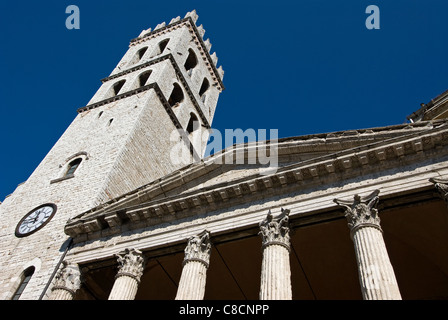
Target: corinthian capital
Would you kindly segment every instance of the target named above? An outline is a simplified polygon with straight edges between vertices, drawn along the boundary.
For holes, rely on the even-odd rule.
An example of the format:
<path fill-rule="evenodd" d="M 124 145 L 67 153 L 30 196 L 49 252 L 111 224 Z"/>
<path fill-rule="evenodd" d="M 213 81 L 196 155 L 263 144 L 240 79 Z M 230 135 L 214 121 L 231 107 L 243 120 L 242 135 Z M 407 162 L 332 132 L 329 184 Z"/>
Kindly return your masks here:
<path fill-rule="evenodd" d="M 188 243 L 184 251 L 185 254 L 183 264 L 189 261 L 199 261 L 203 263 L 208 267 L 209 263 L 210 256 L 211 250 L 210 235 L 209 231 L 205 230 L 198 235 L 192 236 L 188 239 Z"/>
<path fill-rule="evenodd" d="M 62 263 L 62 267 L 55 276 L 55 280 L 53 290 L 59 289 L 63 289 L 68 291 L 73 294 L 80 288 L 81 284 L 81 273 L 77 264 L 69 264 L 65 259 Z"/>
<path fill-rule="evenodd" d="M 145 266 L 145 259 L 143 256 L 142 252 L 136 249 L 125 249 L 124 251 L 116 255 L 118 263 L 118 268 L 119 270 L 116 277 L 124 276 L 128 276 L 133 278 L 139 282 L 142 275 L 143 275 L 143 271 Z"/>
<path fill-rule="evenodd" d="M 448 205 L 448 179 L 433 178 L 429 178 L 430 182 L 434 183 L 434 185 L 441 196 L 447 203 Z"/>
<path fill-rule="evenodd" d="M 352 233 L 359 228 L 365 226 L 369 226 L 374 227 L 381 230 L 380 225 L 380 219 L 378 215 L 378 210 L 375 208 L 377 204 L 379 199 L 378 195 L 380 190 L 376 190 L 369 195 L 364 197 L 360 197 L 359 195 L 355 195 L 353 201 L 349 201 L 337 199 L 333 200 L 339 205 L 345 207 L 345 216 L 348 221 L 348 225 Z"/>
<path fill-rule="evenodd" d="M 281 208 L 281 215 L 274 218 L 269 209 L 269 211 L 266 218 L 259 224 L 260 230 L 259 234 L 262 236 L 262 241 L 263 247 L 273 244 L 281 245 L 285 247 L 289 250 L 290 246 L 289 223 L 289 216 L 290 210 Z"/>

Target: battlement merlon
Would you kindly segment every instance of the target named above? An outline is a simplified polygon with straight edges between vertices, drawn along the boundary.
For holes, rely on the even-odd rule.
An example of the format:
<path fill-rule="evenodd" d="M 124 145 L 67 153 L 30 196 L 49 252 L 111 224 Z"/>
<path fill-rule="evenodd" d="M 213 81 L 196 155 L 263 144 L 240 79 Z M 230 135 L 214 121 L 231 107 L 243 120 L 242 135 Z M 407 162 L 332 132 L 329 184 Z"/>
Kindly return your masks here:
<path fill-rule="evenodd" d="M 216 52 L 210 54 L 211 44 L 209 39 L 204 40 L 205 28 L 201 25 L 196 27 L 196 21 L 199 19 L 195 9 L 189 12 L 188 12 L 182 20 L 179 16 L 172 19 L 168 25 L 164 22 L 158 24 L 153 30 L 150 28 L 142 31 L 138 37 L 131 40 L 129 45 L 130 47 L 157 36 L 161 33 L 166 32 L 171 28 L 175 28 L 183 24 L 188 23 L 192 32 L 197 40 L 197 43 L 202 49 L 209 66 L 210 70 L 215 76 L 222 90 L 226 89 L 225 88 L 222 81 L 224 76 L 224 71 L 222 66 L 217 66 L 218 59 L 216 53 Z"/>

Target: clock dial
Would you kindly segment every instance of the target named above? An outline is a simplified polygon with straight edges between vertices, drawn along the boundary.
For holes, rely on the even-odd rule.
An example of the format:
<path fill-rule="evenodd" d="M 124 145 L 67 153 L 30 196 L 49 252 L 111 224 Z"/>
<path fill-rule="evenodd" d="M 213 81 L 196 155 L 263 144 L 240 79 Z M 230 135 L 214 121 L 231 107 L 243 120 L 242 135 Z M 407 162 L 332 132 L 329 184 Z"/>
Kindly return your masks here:
<path fill-rule="evenodd" d="M 27 236 L 35 232 L 41 228 L 47 223 L 48 223 L 55 213 L 56 211 L 56 205 L 52 204 L 44 204 L 34 209 L 22 218 L 18 224 L 15 231 L 15 235 L 18 237 L 22 237 Z"/>

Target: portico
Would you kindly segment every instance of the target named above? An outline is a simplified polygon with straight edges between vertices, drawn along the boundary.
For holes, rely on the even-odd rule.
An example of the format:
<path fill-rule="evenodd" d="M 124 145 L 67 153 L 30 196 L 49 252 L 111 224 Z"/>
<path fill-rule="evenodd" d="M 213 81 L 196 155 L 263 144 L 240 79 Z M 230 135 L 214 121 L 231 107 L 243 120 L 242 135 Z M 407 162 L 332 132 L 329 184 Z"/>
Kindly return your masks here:
<path fill-rule="evenodd" d="M 218 164 L 211 158 L 174 173 L 115 200 L 74 217 L 66 225 L 65 232 L 75 240 L 66 260 L 79 265 L 84 280 L 74 299 L 108 299 L 120 276 L 116 255 L 127 250 L 138 250 L 145 261 L 133 299 L 291 299 L 295 300 L 324 299 L 434 299 L 448 297 L 448 210 L 444 191 L 448 174 L 446 140 L 447 131 L 444 120 L 429 126 L 417 124 L 373 130 L 355 135 L 328 134 L 325 141 L 314 137 L 280 140 L 276 146 L 280 165 L 274 174 L 262 175 L 258 166 Z"/>
<path fill-rule="evenodd" d="M 446 246 L 438 240 L 448 238 L 446 216 L 446 205 L 443 200 L 431 197 L 428 190 L 426 202 L 417 206 L 396 208 L 388 201 L 380 204 L 381 226 L 388 255 L 403 299 L 417 299 L 436 298 L 446 294 L 447 282 L 445 273 L 448 267 L 445 262 L 424 258 L 423 254 L 438 251 L 448 253 Z M 306 300 L 323 299 L 363 299 L 363 292 L 359 280 L 356 253 L 346 218 L 339 212 L 326 213 L 327 218 L 324 223 L 313 223 L 304 219 L 290 219 L 291 235 L 290 260 L 292 299 Z M 254 227 L 221 235 L 210 235 L 211 248 L 209 266 L 206 272 L 206 282 L 203 299 L 259 299 L 260 291 L 263 254 L 259 225 Z M 168 248 L 144 252 L 148 260 L 143 273 L 135 299 L 175 299 L 179 291 L 188 238 L 181 243 Z M 99 262 L 82 265 L 84 282 L 74 299 L 108 299 L 109 293 L 114 285 L 118 263 L 116 259 L 106 259 Z M 433 228 L 434 232 L 429 238 L 424 229 Z M 405 284 L 415 278 L 412 288 Z M 430 288 L 435 286 L 439 288 L 436 293 Z M 421 212 L 426 212 L 425 219 L 422 219 Z M 273 217 L 280 214 L 277 209 Z"/>

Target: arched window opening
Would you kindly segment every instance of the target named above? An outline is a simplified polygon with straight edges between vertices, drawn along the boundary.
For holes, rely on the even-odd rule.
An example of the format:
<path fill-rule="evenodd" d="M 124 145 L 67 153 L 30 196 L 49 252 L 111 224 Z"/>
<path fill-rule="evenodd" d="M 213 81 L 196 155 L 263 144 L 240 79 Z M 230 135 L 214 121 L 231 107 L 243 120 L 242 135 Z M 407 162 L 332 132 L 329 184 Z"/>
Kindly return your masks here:
<path fill-rule="evenodd" d="M 82 161 L 82 159 L 80 158 L 76 158 L 68 164 L 68 167 L 66 172 L 65 177 L 73 175 L 76 170 L 79 166 Z"/>
<path fill-rule="evenodd" d="M 170 39 L 167 39 L 160 41 L 156 49 L 153 53 L 152 53 L 150 58 L 154 57 L 162 53 L 165 49 Z"/>
<path fill-rule="evenodd" d="M 174 87 L 168 101 L 171 107 L 176 107 L 182 102 L 184 98 L 184 94 L 179 84 L 175 83 L 174 82 Z"/>
<path fill-rule="evenodd" d="M 198 119 L 196 115 L 193 113 L 190 114 L 190 119 L 187 126 L 186 131 L 190 134 L 194 131 L 198 129 L 200 124 Z"/>
<path fill-rule="evenodd" d="M 202 83 L 201 87 L 199 91 L 199 94 L 202 99 L 204 99 L 204 95 L 209 88 L 210 87 L 209 82 L 207 78 L 204 78 L 203 82 Z"/>
<path fill-rule="evenodd" d="M 129 65 L 132 65 L 138 63 L 143 57 L 147 51 L 148 47 L 147 46 L 140 49 L 136 52 L 131 60 L 130 59 Z"/>
<path fill-rule="evenodd" d="M 147 71 L 143 73 L 139 76 L 139 85 L 140 87 L 145 86 L 146 83 L 148 79 L 152 72 L 150 69 L 149 71 Z"/>
<path fill-rule="evenodd" d="M 114 119 L 112 117 L 108 122 L 108 126 L 110 126 L 112 123 Z"/>
<path fill-rule="evenodd" d="M 120 81 L 115 84 L 114 84 L 113 88 L 114 92 L 114 95 L 118 95 L 118 94 L 126 81 L 127 80 L 122 80 Z"/>
<path fill-rule="evenodd" d="M 100 111 L 97 118 L 99 119 L 102 115 L 103 113 L 103 111 Z"/>
<path fill-rule="evenodd" d="M 29 282 L 31 278 L 35 271 L 35 267 L 33 266 L 31 266 L 24 271 L 21 276 L 21 282 L 13 297 L 12 296 L 12 300 L 19 300 L 19 299 Z"/>
<path fill-rule="evenodd" d="M 139 50 L 138 50 L 137 54 L 138 58 L 137 62 L 141 60 L 146 52 L 148 48 L 149 47 L 145 47 L 143 48 Z"/>
<path fill-rule="evenodd" d="M 165 49 L 169 41 L 169 39 L 164 39 L 166 40 L 162 40 L 159 44 L 158 47 L 159 45 L 159 54 L 163 53 L 163 52 Z"/>
<path fill-rule="evenodd" d="M 189 54 L 184 65 L 185 68 L 188 74 L 191 75 L 191 73 L 195 66 L 197 65 L 198 61 L 196 55 L 192 49 L 191 48 L 188 50 Z"/>

